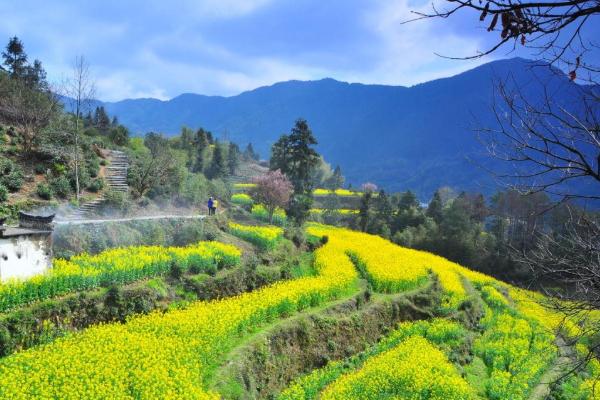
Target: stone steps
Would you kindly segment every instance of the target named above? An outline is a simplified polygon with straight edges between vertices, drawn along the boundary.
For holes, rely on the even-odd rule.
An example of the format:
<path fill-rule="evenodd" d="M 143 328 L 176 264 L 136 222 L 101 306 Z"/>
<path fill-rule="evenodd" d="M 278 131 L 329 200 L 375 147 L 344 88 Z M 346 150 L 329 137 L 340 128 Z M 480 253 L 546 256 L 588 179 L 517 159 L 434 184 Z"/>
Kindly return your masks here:
<path fill-rule="evenodd" d="M 127 184 L 127 176 L 129 165 L 128 157 L 123 151 L 109 150 L 107 153 L 107 157 L 110 163 L 105 168 L 105 180 L 108 188 L 113 191 L 122 192 L 128 192 L 129 188 Z M 94 199 L 81 205 L 67 216 L 68 219 L 83 219 L 89 215 L 93 215 L 96 211 L 106 200 L 102 195 Z"/>

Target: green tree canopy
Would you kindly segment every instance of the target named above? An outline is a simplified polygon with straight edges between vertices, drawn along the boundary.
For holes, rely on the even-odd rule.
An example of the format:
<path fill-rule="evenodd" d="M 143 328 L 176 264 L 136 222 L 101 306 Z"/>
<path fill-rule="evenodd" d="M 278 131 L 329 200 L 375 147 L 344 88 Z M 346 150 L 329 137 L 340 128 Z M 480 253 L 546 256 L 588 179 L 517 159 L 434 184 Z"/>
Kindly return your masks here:
<path fill-rule="evenodd" d="M 317 141 L 308 125 L 307 121 L 299 118 L 296 122 L 289 135 L 282 135 L 278 141 L 272 146 L 272 153 L 270 163 L 271 170 L 281 170 L 290 180 L 294 188 L 294 194 L 287 209 L 288 215 L 298 223 L 305 221 L 312 205 L 313 176 L 314 170 L 319 164 L 321 158 L 314 148 L 317 143 Z"/>

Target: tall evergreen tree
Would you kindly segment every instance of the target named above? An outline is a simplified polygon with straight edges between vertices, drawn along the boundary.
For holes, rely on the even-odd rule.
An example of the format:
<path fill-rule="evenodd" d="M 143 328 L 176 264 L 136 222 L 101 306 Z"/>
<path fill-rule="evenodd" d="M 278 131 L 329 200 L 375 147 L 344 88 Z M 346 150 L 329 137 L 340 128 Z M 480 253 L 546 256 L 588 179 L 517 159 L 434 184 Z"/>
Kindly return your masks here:
<path fill-rule="evenodd" d="M 319 164 L 319 156 L 313 146 L 317 144 L 317 141 L 309 127 L 305 119 L 298 119 L 294 127 L 289 135 L 283 135 L 272 147 L 272 155 L 270 165 L 270 169 L 275 170 L 280 169 L 290 180 L 294 186 L 294 190 L 296 194 L 312 192 L 312 181 L 311 177 L 313 169 Z"/>
<path fill-rule="evenodd" d="M 15 36 L 10 39 L 2 56 L 4 60 L 3 64 L 6 66 L 7 70 L 12 78 L 20 79 L 24 78 L 27 72 L 28 65 L 27 62 L 27 56 L 25 52 L 23 43 Z"/>
<path fill-rule="evenodd" d="M 84 128 L 85 126 L 86 128 L 91 126 L 94 125 L 94 119 L 92 115 L 91 111 L 88 111 L 83 120 L 84 124 Z"/>
<path fill-rule="evenodd" d="M 361 199 L 361 203 L 359 211 L 358 220 L 361 231 L 366 232 L 368 228 L 371 221 L 371 217 L 372 211 L 371 211 L 373 195 L 373 191 L 368 190 L 363 193 Z"/>
<path fill-rule="evenodd" d="M 443 217 L 443 204 L 441 195 L 438 189 L 435 193 L 432 199 L 427 208 L 426 215 L 434 220 L 438 224 L 442 221 Z"/>
<path fill-rule="evenodd" d="M 411 208 L 418 208 L 419 206 L 419 202 L 415 194 L 409 190 L 401 194 L 399 201 L 398 202 L 398 207 L 400 211 L 403 211 L 408 210 Z"/>
<path fill-rule="evenodd" d="M 32 66 L 28 66 L 26 70 L 25 74 L 23 78 L 25 82 L 28 87 L 35 90 L 47 92 L 49 90 L 49 86 L 46 79 L 47 76 L 40 60 L 35 59 Z"/>
<path fill-rule="evenodd" d="M 238 145 L 232 142 L 229 143 L 228 154 L 228 163 L 229 175 L 234 175 L 238 167 L 240 162 L 239 157 L 240 159 L 240 151 Z"/>
<path fill-rule="evenodd" d="M 314 148 L 317 142 L 310 129 L 306 120 L 302 119 L 298 119 L 289 135 L 282 135 L 278 141 L 272 146 L 272 154 L 270 162 L 270 166 L 271 170 L 281 170 L 290 180 L 294 187 L 294 194 L 288 206 L 288 215 L 298 223 L 305 221 L 312 205 L 312 197 L 313 183 L 312 176 L 314 169 L 319 165 L 319 155 Z"/>
<path fill-rule="evenodd" d="M 110 127 L 110 119 L 103 106 L 101 106 L 96 108 L 94 120 L 95 120 L 95 124 L 98 130 L 103 134 L 107 134 Z"/>
<path fill-rule="evenodd" d="M 216 141 L 214 147 L 211 163 L 209 170 L 208 177 L 211 179 L 222 178 L 228 176 L 228 169 L 227 162 L 224 145 L 217 141 Z"/>
<path fill-rule="evenodd" d="M 334 170 L 333 174 L 329 180 L 329 187 L 332 189 L 340 188 L 343 186 L 345 179 L 343 175 L 342 174 L 341 169 L 339 165 L 337 165 Z"/>
<path fill-rule="evenodd" d="M 252 143 L 248 143 L 244 151 L 243 156 L 245 160 L 250 161 L 254 160 L 255 161 L 259 161 L 259 157 L 258 153 L 256 153 L 253 147 Z"/>
<path fill-rule="evenodd" d="M 193 167 L 193 172 L 203 172 L 204 168 L 205 157 L 206 149 L 208 148 L 209 144 L 208 138 L 205 129 L 199 128 L 196 133 L 194 144 L 195 152 L 195 161 Z"/>

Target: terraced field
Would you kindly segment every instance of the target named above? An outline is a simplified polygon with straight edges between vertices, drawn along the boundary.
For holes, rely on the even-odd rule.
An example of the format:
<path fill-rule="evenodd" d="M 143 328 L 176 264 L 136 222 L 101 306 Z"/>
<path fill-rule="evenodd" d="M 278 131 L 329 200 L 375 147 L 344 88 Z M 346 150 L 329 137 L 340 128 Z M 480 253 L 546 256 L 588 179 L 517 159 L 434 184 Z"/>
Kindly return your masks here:
<path fill-rule="evenodd" d="M 323 244 L 314 251 L 314 275 L 280 282 L 254 291 L 212 301 L 197 301 L 181 309 L 130 318 L 127 322 L 103 325 L 0 359 L 0 397 L 14 399 L 46 398 L 51 399 L 148 399 L 167 398 L 212 399 L 222 398 L 343 399 L 529 399 L 542 383 L 540 379 L 557 365 L 559 339 L 580 333 L 582 327 L 563 323 L 563 318 L 539 305 L 540 296 L 515 288 L 428 253 L 402 248 L 378 237 L 330 226 L 310 225 L 307 232 Z M 562 399 L 591 399 L 594 381 L 600 374 L 599 364 L 594 360 L 587 369 L 551 389 Z M 266 253 L 282 238 L 279 228 L 246 227 L 233 224 L 230 231 L 258 245 Z"/>

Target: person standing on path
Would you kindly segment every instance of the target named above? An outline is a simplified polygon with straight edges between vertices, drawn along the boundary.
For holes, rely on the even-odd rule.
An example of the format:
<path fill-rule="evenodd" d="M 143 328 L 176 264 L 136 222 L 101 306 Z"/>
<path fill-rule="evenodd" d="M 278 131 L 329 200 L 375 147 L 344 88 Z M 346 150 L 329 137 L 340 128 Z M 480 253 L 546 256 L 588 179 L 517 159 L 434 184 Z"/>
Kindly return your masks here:
<path fill-rule="evenodd" d="M 213 196 L 209 197 L 207 204 L 208 212 L 208 216 L 213 215 L 214 209 L 214 201 L 212 197 Z"/>
<path fill-rule="evenodd" d="M 215 199 L 213 201 L 213 215 L 216 215 L 217 210 L 218 206 L 218 201 L 219 200 Z"/>

